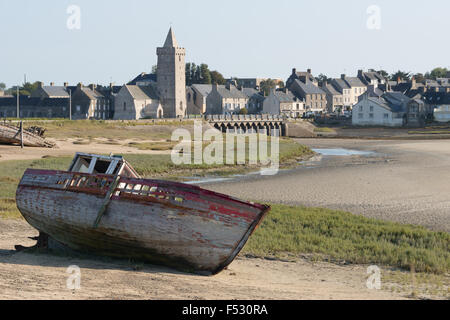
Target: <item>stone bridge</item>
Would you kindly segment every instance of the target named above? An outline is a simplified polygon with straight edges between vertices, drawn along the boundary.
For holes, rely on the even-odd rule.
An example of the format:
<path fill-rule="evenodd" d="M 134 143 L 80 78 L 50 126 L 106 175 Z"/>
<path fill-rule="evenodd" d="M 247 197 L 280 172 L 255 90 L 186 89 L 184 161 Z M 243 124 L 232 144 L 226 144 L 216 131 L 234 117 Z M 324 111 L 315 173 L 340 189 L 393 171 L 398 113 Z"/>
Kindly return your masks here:
<path fill-rule="evenodd" d="M 208 115 L 204 118 L 218 130 L 225 133 L 229 132 L 240 133 L 262 133 L 264 132 L 270 135 L 288 136 L 288 127 L 286 119 L 283 116 L 263 114 L 264 115 Z"/>

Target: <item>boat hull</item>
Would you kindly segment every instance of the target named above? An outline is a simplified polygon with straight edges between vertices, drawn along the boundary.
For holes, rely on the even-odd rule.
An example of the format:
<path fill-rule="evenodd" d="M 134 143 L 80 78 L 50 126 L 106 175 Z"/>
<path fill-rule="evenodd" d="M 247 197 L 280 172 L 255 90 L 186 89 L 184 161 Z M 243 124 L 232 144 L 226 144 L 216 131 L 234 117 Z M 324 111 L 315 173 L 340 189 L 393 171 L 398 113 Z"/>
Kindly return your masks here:
<path fill-rule="evenodd" d="M 15 144 L 21 144 L 20 131 L 17 127 L 12 126 L 4 124 L 0 124 L 0 143 Z M 55 146 L 55 144 L 35 134 L 28 132 L 24 130 L 23 133 L 23 142 L 24 146 L 35 147 L 44 147 L 51 148 Z"/>
<path fill-rule="evenodd" d="M 24 217 L 32 226 L 72 249 L 103 255 L 126 258 L 133 258 L 170 266 L 186 271 L 208 274 L 218 273 L 232 261 L 242 248 L 250 235 L 263 218 L 269 207 L 245 202 L 193 186 L 165 181 L 124 178 L 120 178 L 119 183 L 116 187 L 98 226 L 94 228 L 94 223 L 113 180 L 112 176 L 82 174 L 69 172 L 33 170 L 28 169 L 23 176 L 16 193 L 17 206 Z"/>

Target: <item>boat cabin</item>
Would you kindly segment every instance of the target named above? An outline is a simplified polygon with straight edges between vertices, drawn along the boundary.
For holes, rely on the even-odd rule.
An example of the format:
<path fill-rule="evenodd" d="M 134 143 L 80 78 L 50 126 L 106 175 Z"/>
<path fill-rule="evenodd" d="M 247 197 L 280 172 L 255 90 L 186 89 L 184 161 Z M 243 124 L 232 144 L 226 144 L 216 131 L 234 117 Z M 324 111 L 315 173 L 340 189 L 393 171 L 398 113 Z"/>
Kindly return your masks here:
<path fill-rule="evenodd" d="M 102 174 L 115 175 L 134 178 L 140 178 L 136 171 L 132 167 L 122 156 L 117 155 L 113 155 L 107 156 L 94 154 L 80 153 L 76 153 L 76 154 L 70 166 L 68 171 L 72 172 L 76 172 L 94 174 Z"/>

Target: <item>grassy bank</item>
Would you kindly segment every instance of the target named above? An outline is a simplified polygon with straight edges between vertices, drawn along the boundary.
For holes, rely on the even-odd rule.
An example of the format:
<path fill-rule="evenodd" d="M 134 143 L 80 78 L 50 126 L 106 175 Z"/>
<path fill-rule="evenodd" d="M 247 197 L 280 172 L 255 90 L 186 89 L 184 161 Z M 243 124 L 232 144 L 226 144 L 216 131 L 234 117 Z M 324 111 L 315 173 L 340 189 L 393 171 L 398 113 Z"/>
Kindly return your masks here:
<path fill-rule="evenodd" d="M 445 232 L 435 232 L 419 226 L 407 225 L 367 218 L 349 213 L 327 209 L 294 207 L 282 205 L 272 205 L 272 210 L 260 226 L 251 237 L 245 247 L 242 253 L 263 257 L 282 257 L 297 256 L 301 254 L 309 254 L 314 259 L 330 261 L 365 264 L 375 264 L 402 268 L 408 270 L 412 269 L 418 272 L 425 272 L 443 274 L 450 272 L 450 234 Z"/>
<path fill-rule="evenodd" d="M 172 131 L 177 128 L 182 127 L 188 128 L 193 127 L 194 120 L 168 120 L 164 121 L 160 120 L 154 122 L 150 120 L 145 120 L 135 121 L 131 120 L 115 121 L 93 120 L 78 120 L 74 121 L 66 120 L 33 120 L 24 121 L 24 127 L 38 126 L 46 129 L 45 134 L 46 137 L 61 140 L 68 138 L 79 138 L 92 139 L 100 137 L 104 138 L 119 139 L 121 140 L 126 139 L 170 139 Z"/>

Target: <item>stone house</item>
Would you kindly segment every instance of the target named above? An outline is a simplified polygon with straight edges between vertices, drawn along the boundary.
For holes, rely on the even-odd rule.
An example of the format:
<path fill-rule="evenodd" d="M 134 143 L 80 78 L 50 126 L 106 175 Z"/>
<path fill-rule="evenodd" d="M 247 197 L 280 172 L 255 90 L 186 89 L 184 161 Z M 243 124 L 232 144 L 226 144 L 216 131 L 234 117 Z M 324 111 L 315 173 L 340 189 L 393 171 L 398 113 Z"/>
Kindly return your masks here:
<path fill-rule="evenodd" d="M 327 104 L 326 93 L 313 82 L 311 81 L 309 77 L 305 77 L 305 83 L 297 79 L 289 83 L 291 84 L 287 87 L 299 100 L 304 101 L 305 106 L 305 110 L 317 113 L 326 112 Z"/>
<path fill-rule="evenodd" d="M 227 85 L 218 85 L 216 84 L 212 85 L 212 89 L 206 99 L 206 114 L 212 115 L 217 114 L 235 114 L 239 113 L 241 109 L 249 107 L 247 106 L 249 99 L 245 94 L 234 85 L 229 82 L 228 81 Z"/>
<path fill-rule="evenodd" d="M 55 86 L 53 82 L 51 82 L 49 86 L 44 86 L 42 82 L 38 82 L 38 85 L 36 89 L 32 91 L 30 97 L 35 98 L 42 98 L 40 99 L 49 98 L 69 98 L 68 85 L 67 83 L 64 83 L 64 86 Z"/>
<path fill-rule="evenodd" d="M 87 87 L 83 86 L 80 82 L 72 94 L 72 119 L 107 119 L 111 111 L 110 101 L 96 89 L 96 85 L 92 84 Z"/>
<path fill-rule="evenodd" d="M 311 69 L 307 69 L 307 71 L 298 72 L 294 67 L 290 76 L 287 80 L 286 83 L 286 87 L 290 87 L 295 81 L 296 80 L 298 80 L 304 83 L 306 83 L 307 80 L 313 84 L 317 86 L 318 86 L 318 84 L 317 80 L 313 77 Z"/>
<path fill-rule="evenodd" d="M 156 87 L 151 85 L 149 86 L 124 85 L 120 90 L 115 97 L 114 116 L 114 120 L 134 120 L 148 118 L 164 118 L 164 110 L 160 102 L 158 93 Z"/>
<path fill-rule="evenodd" d="M 263 104 L 265 100 L 264 93 L 252 88 L 245 88 L 245 87 L 241 89 L 243 93 L 247 96 L 248 99 L 247 108 L 249 114 L 260 114 L 263 110 Z"/>
<path fill-rule="evenodd" d="M 336 90 L 334 86 L 327 82 L 326 82 L 322 85 L 321 89 L 326 93 L 327 107 L 327 112 L 335 112 L 339 113 L 343 111 L 344 109 L 344 102 L 343 94 Z"/>
<path fill-rule="evenodd" d="M 358 70 L 358 74 L 357 76 L 361 81 L 363 84 L 367 86 L 372 85 L 376 88 L 380 85 L 382 85 L 386 84 L 387 80 L 386 78 L 385 78 L 379 73 L 372 69 L 369 69 L 366 73 L 362 70 Z"/>
<path fill-rule="evenodd" d="M 287 89 L 282 90 L 271 90 L 269 94 L 265 99 L 263 105 L 263 114 L 283 115 L 290 118 L 296 118 L 302 116 L 305 111 L 305 106 L 302 100 L 298 98 Z"/>
<path fill-rule="evenodd" d="M 186 88 L 186 92 L 187 112 L 189 114 L 206 114 L 206 99 L 209 94 L 212 90 L 212 85 L 208 84 L 194 84 Z"/>

